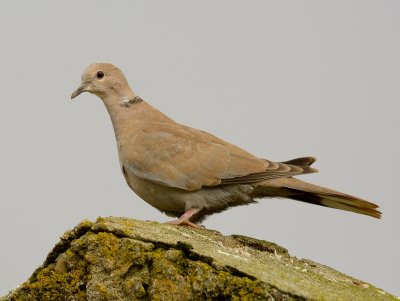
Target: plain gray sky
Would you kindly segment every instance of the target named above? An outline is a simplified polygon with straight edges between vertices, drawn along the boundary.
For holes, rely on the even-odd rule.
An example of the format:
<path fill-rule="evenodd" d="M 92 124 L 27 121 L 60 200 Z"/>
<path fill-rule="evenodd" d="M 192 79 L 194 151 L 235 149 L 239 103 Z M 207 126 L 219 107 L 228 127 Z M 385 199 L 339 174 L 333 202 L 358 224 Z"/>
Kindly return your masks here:
<path fill-rule="evenodd" d="M 400 120 L 400 1 L 177 1 L 2 1 L 0 5 L 0 76 L 1 88 L 0 133 L 1 137 L 0 178 L 2 185 L 0 192 L 0 295 L 28 278 L 64 232 L 84 219 L 94 219 L 99 216 L 124 216 L 163 222 L 169 219 L 137 197 L 126 185 L 120 171 L 112 126 L 103 104 L 94 95 L 84 94 L 74 102 L 69 100 L 71 92 L 78 86 L 83 69 L 92 62 L 112 62 L 123 70 L 137 94 L 179 122 L 211 132 L 259 156 L 274 160 L 285 160 L 308 155 L 318 157 L 316 166 L 321 173 L 302 177 L 306 180 L 365 198 L 379 204 L 383 212 L 382 220 L 288 200 L 276 199 L 262 200 L 256 205 L 235 208 L 209 218 L 204 225 L 228 235 L 235 233 L 275 242 L 289 249 L 292 255 L 318 261 L 400 296 L 400 259 L 398 179 L 400 146 L 399 140 Z"/>

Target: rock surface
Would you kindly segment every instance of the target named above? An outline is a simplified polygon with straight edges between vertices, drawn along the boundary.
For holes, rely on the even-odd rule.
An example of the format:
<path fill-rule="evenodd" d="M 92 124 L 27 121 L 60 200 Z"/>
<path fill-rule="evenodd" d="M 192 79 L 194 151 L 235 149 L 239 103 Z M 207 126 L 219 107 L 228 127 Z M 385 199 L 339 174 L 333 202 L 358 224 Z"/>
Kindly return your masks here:
<path fill-rule="evenodd" d="M 200 230 L 152 222 L 112 217 L 99 219 L 95 222 L 84 221 L 72 230 L 65 233 L 43 263 L 27 281 L 4 297 L 0 301 L 23 300 L 35 301 L 60 300 L 183 300 L 272 300 L 398 300 L 398 298 L 362 281 L 347 276 L 330 268 L 308 260 L 300 260 L 289 255 L 287 250 L 275 244 L 238 235 L 226 236 L 211 230 Z"/>

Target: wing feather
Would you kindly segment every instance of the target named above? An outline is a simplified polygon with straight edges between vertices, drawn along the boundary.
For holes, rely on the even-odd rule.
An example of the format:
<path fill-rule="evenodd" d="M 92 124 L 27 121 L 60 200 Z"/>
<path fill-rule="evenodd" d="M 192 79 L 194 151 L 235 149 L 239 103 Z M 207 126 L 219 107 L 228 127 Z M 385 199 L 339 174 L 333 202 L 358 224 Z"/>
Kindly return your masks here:
<path fill-rule="evenodd" d="M 238 147 L 203 131 L 198 130 L 175 123 L 154 122 L 137 131 L 129 139 L 129 143 L 121 149 L 124 166 L 137 176 L 163 185 L 191 191 L 199 189 L 203 186 L 213 186 L 223 184 L 235 184 L 252 183 L 263 180 L 275 178 L 292 176 L 304 173 L 304 168 L 284 163 L 280 163 L 258 158 Z"/>

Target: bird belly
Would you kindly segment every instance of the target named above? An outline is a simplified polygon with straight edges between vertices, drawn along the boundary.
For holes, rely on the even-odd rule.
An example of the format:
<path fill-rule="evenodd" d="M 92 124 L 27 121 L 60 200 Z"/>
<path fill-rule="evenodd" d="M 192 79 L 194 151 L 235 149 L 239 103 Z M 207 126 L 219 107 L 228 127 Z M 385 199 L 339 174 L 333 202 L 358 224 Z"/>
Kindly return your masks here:
<path fill-rule="evenodd" d="M 185 203 L 179 192 L 174 190 L 178 190 L 178 189 L 160 185 L 154 182 L 143 179 L 136 176 L 129 171 L 126 176 L 126 179 L 129 186 L 137 195 L 149 204 L 154 207 L 163 212 L 168 211 L 180 213 L 185 211 Z"/>
<path fill-rule="evenodd" d="M 127 183 L 134 192 L 145 201 L 152 206 L 163 212 L 176 213 L 177 216 L 192 208 L 198 208 L 202 210 L 209 211 L 210 213 L 222 211 L 233 206 L 242 205 L 254 202 L 252 196 L 253 186 L 249 185 L 226 185 L 210 187 L 204 187 L 195 191 L 188 191 L 177 188 L 165 186 L 157 183 L 140 178 L 128 171 L 126 174 Z"/>

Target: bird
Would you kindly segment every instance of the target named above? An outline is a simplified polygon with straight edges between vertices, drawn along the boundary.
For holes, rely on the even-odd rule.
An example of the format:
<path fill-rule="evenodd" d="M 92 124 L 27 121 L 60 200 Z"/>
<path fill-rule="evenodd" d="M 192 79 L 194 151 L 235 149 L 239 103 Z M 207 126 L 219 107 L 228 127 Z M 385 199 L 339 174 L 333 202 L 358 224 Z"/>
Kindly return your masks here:
<path fill-rule="evenodd" d="M 303 157 L 282 162 L 278 162 L 258 157 L 239 147 L 204 131 L 178 123 L 145 101 L 133 92 L 125 76 L 119 68 L 109 63 L 96 63 L 88 66 L 81 75 L 81 84 L 71 95 L 72 100 L 85 91 L 95 95 L 102 100 L 110 116 L 115 134 L 121 170 L 129 187 L 141 198 L 149 204 L 165 214 L 176 219 L 169 222 L 170 224 L 199 228 L 201 223 L 209 216 L 232 207 L 256 203 L 259 199 L 272 197 L 285 198 L 327 207 L 344 210 L 377 218 L 381 217 L 378 205 L 354 196 L 299 180 L 296 176 L 318 172 L 311 165 L 317 160 L 313 157 Z"/>

